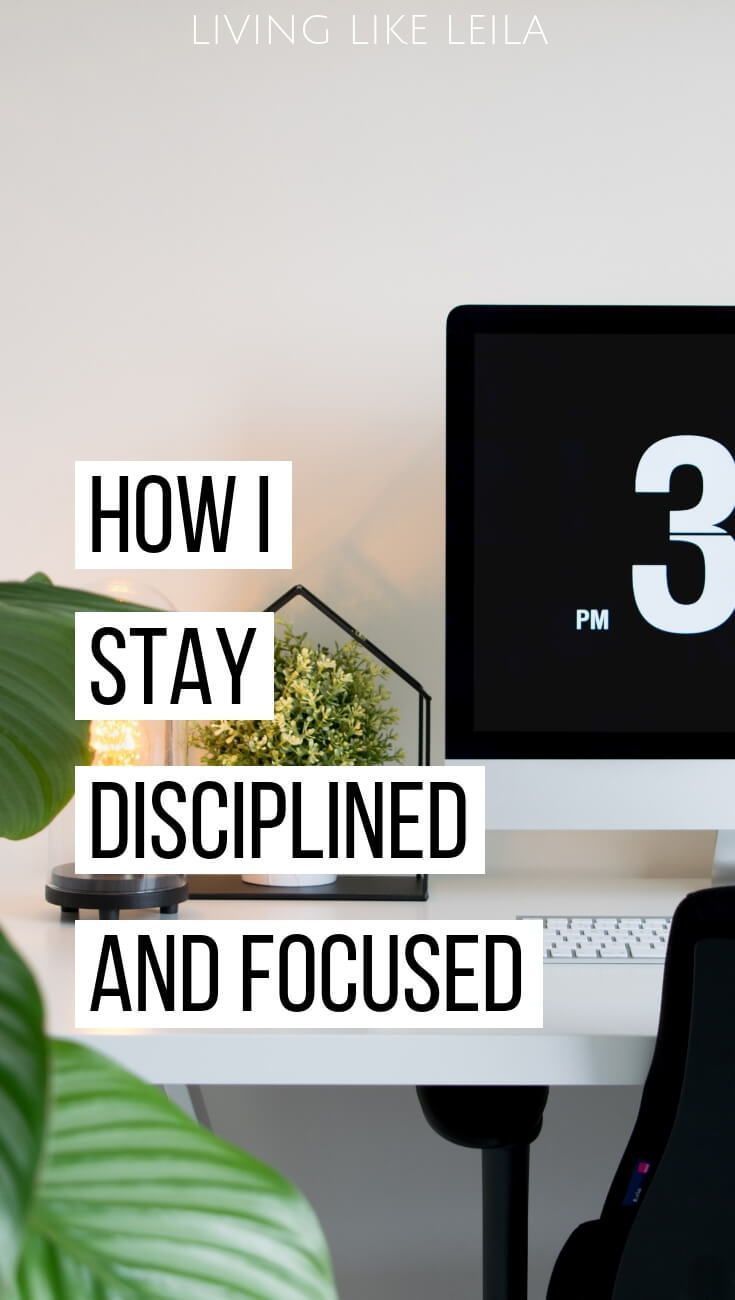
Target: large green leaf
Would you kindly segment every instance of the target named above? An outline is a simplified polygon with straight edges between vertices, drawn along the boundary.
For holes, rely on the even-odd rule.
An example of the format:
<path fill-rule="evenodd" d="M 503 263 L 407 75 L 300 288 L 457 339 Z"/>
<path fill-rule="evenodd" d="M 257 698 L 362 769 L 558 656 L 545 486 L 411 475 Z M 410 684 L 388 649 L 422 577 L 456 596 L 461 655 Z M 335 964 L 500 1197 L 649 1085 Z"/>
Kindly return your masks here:
<path fill-rule="evenodd" d="M 333 1300 L 335 1293 L 326 1245 L 316 1219 L 304 1198 L 279 1174 L 195 1124 L 159 1092 L 80 1044 L 51 1042 L 52 1101 L 45 1153 L 30 1217 L 29 1234 L 12 1300 L 231 1300 L 236 1297 L 264 1300 Z"/>
<path fill-rule="evenodd" d="M 108 597 L 51 585 L 41 574 L 24 583 L 0 583 L 0 837 L 20 840 L 44 828 L 70 799 L 74 790 L 74 766 L 89 763 L 88 724 L 74 719 L 74 613 L 78 610 L 117 610 L 135 608 Z"/>
<path fill-rule="evenodd" d="M 0 1294 L 4 1300 L 271 1300 L 336 1300 L 328 1251 L 317 1220 L 302 1195 L 282 1176 L 194 1123 L 157 1090 L 81 1044 L 44 1040 L 41 1003 L 33 978 L 5 937 L 0 933 Z"/>
<path fill-rule="evenodd" d="M 0 1294 L 5 1295 L 12 1284 L 21 1247 L 43 1137 L 46 1089 L 46 1049 L 41 1001 L 33 978 L 5 937 L 0 932 Z"/>

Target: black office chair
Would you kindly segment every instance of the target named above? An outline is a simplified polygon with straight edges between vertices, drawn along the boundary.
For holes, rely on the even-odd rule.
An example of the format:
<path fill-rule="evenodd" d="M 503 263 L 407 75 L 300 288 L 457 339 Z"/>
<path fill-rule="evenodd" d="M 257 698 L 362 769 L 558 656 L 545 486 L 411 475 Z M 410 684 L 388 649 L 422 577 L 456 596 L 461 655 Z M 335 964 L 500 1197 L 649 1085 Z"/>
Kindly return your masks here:
<path fill-rule="evenodd" d="M 561 1252 L 548 1287 L 547 1300 L 735 1300 L 735 888 L 727 887 L 692 893 L 680 904 L 673 919 L 666 958 L 658 1036 L 637 1120 L 599 1218 L 576 1229 Z"/>

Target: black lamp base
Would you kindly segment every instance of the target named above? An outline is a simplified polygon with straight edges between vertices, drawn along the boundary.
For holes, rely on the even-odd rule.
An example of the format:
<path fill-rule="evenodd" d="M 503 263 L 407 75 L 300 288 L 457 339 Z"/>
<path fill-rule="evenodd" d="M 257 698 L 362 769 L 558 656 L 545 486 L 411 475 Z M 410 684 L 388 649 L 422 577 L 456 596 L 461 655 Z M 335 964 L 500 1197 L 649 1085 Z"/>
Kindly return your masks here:
<path fill-rule="evenodd" d="M 74 863 L 65 863 L 54 868 L 45 889 L 45 900 L 61 908 L 61 920 L 76 920 L 81 909 L 97 909 L 100 920 L 118 920 L 121 910 L 159 909 L 161 915 L 177 915 L 179 903 L 186 900 L 188 893 L 186 878 L 181 875 L 137 875 L 115 876 L 75 873 Z"/>

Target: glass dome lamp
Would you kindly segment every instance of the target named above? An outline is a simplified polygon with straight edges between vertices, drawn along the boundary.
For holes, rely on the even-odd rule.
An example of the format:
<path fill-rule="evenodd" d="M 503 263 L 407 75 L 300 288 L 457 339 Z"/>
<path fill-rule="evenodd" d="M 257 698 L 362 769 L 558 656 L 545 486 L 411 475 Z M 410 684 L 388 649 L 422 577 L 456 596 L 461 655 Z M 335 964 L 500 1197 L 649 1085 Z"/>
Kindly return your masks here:
<path fill-rule="evenodd" d="M 133 874 L 110 875 L 76 873 L 74 862 L 74 803 L 73 799 L 53 822 L 49 831 L 49 856 L 50 876 L 46 889 L 46 900 L 61 907 L 61 919 L 76 919 L 83 907 L 98 910 L 100 919 L 118 919 L 121 909 L 157 908 L 164 914 L 176 914 L 180 902 L 189 895 L 185 875 Z M 110 718 L 89 722 L 89 746 L 92 753 L 92 765 L 99 767 L 169 765 L 178 762 L 179 746 L 179 727 L 170 720 L 128 720 Z M 93 589 L 126 603 L 171 610 L 171 603 L 156 590 L 116 576 Z"/>

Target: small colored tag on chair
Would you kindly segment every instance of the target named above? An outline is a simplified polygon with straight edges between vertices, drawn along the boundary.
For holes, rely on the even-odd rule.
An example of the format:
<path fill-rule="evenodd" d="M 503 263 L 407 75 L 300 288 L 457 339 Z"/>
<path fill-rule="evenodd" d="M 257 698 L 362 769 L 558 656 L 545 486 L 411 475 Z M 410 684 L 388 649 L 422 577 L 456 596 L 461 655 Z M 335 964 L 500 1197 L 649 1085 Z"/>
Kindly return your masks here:
<path fill-rule="evenodd" d="M 638 1204 L 652 1167 L 650 1162 L 641 1160 L 635 1162 L 623 1202 L 623 1206 L 634 1206 Z"/>

